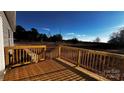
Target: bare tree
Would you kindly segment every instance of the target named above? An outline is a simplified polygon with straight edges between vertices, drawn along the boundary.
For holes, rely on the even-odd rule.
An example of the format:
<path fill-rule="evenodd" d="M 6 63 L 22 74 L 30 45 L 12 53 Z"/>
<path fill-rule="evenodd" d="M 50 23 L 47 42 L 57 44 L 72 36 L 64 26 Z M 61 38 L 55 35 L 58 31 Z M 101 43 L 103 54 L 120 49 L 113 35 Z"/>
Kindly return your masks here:
<path fill-rule="evenodd" d="M 100 38 L 98 37 L 92 42 L 100 42 Z"/>
<path fill-rule="evenodd" d="M 120 28 L 122 29 L 119 29 L 119 31 L 115 33 L 111 33 L 113 34 L 110 36 L 110 40 L 107 42 L 113 44 L 117 44 L 121 46 L 124 46 L 124 28 Z"/>

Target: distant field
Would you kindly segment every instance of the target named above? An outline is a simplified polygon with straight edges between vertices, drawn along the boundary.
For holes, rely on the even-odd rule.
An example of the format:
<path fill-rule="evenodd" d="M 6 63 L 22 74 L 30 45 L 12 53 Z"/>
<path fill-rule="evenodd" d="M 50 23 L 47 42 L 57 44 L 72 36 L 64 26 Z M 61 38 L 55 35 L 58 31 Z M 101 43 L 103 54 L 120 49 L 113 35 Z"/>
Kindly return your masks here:
<path fill-rule="evenodd" d="M 109 52 L 113 53 L 124 54 L 124 49 L 109 49 L 111 50 L 108 49 L 106 50 L 100 50 L 103 51 Z"/>
<path fill-rule="evenodd" d="M 100 51 L 104 51 L 113 53 L 124 54 L 124 48 L 122 49 L 120 49 L 116 47 L 112 47 L 108 44 L 104 43 L 88 43 L 76 44 L 62 43 L 47 42 L 42 42 L 44 43 L 38 42 L 16 42 L 15 45 L 47 45 L 47 47 L 52 48 L 54 48 L 58 45 L 64 45 L 74 47 L 82 48 L 95 50 Z"/>

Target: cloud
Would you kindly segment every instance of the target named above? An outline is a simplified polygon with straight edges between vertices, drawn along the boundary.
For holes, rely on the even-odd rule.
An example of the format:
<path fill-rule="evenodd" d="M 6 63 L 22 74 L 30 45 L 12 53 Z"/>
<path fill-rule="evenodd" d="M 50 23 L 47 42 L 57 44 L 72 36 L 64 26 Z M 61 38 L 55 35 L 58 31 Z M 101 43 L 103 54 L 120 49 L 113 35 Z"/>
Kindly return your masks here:
<path fill-rule="evenodd" d="M 68 33 L 65 35 L 74 35 L 76 33 Z"/>
<path fill-rule="evenodd" d="M 101 42 L 107 42 L 109 39 L 109 34 L 106 33 L 105 35 L 105 33 L 99 36 L 93 36 L 82 34 L 70 33 L 68 33 L 64 35 L 64 38 L 65 40 L 74 38 L 74 37 L 78 39 L 78 40 L 90 42 L 93 42 L 94 39 L 96 39 L 96 37 L 100 37 Z"/>
<path fill-rule="evenodd" d="M 76 35 L 76 37 L 85 37 L 87 35 L 83 34 L 81 35 Z"/>
<path fill-rule="evenodd" d="M 82 35 L 76 35 L 78 36 L 75 35 L 76 38 L 81 41 L 93 42 L 94 39 L 96 39 L 96 37 L 100 37 L 101 42 L 107 42 L 109 39 L 110 38 L 106 35 L 96 36 Z M 66 35 L 63 37 L 65 40 L 74 38 L 74 36 L 68 35 L 69 36 Z"/>
<path fill-rule="evenodd" d="M 120 25 L 112 27 L 112 29 L 117 29 L 124 28 L 124 25 Z"/>
<path fill-rule="evenodd" d="M 42 28 L 43 30 L 50 31 L 50 28 Z"/>
<path fill-rule="evenodd" d="M 74 33 L 72 32 L 73 33 L 69 33 L 65 34 L 68 36 L 79 37 L 85 37 L 87 35 L 83 34 L 80 34 L 82 35 Z"/>

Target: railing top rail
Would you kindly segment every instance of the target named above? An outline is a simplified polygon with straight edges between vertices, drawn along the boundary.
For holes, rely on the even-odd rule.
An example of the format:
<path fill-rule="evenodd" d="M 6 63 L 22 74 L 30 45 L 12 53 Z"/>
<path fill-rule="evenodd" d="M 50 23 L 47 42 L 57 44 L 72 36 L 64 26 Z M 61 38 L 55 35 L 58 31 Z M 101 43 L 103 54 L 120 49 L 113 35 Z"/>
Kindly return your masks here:
<path fill-rule="evenodd" d="M 114 56 L 118 56 L 119 57 L 124 58 L 124 55 L 123 54 L 119 54 L 107 52 L 94 50 L 81 48 L 72 47 L 70 46 L 60 45 L 60 47 L 63 47 L 71 49 L 81 50 L 84 51 L 84 50 L 90 52 L 94 53 L 101 54 L 108 56 L 110 55 Z"/>
<path fill-rule="evenodd" d="M 18 49 L 31 48 L 46 48 L 46 45 L 25 45 L 21 46 L 23 45 L 19 46 L 20 45 L 16 46 L 12 46 L 6 47 L 4 48 L 11 49 Z"/>

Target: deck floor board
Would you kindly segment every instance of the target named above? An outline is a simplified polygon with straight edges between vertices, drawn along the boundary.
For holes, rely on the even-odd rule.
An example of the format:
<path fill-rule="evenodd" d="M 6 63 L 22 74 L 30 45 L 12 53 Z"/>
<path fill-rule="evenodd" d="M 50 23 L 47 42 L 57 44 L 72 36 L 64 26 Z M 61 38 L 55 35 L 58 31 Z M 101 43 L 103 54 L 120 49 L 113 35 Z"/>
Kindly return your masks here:
<path fill-rule="evenodd" d="M 30 64 L 23 66 L 18 67 L 8 70 L 7 71 L 4 77 L 4 80 L 7 81 L 16 81 L 14 80 L 19 81 L 19 80 L 26 81 L 33 81 L 37 80 L 42 81 L 47 81 L 45 80 L 54 81 L 52 80 L 57 81 L 71 81 L 69 80 L 73 81 L 74 79 L 74 81 L 78 80 L 76 81 L 81 80 L 86 80 L 86 78 L 85 78 L 81 75 L 77 73 L 69 68 L 65 66 L 64 66 L 58 62 L 54 60 L 46 60 L 41 62 Z"/>

